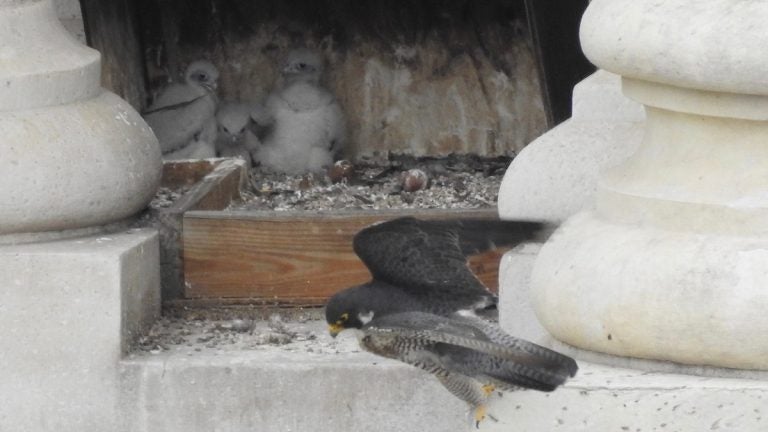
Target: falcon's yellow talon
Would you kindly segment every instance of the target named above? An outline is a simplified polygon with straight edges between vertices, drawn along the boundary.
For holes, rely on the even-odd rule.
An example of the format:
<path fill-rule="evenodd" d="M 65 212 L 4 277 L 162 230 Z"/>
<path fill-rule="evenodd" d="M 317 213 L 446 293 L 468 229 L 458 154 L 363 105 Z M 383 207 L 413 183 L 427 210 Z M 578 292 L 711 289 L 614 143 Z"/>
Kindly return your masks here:
<path fill-rule="evenodd" d="M 479 405 L 475 410 L 474 417 L 475 421 L 475 425 L 479 430 L 479 426 L 480 422 L 484 420 L 486 416 L 486 407 L 483 405 Z"/>
<path fill-rule="evenodd" d="M 491 384 L 487 384 L 482 386 L 482 390 L 485 396 L 487 397 L 491 395 L 495 390 L 497 388 L 493 385 Z"/>

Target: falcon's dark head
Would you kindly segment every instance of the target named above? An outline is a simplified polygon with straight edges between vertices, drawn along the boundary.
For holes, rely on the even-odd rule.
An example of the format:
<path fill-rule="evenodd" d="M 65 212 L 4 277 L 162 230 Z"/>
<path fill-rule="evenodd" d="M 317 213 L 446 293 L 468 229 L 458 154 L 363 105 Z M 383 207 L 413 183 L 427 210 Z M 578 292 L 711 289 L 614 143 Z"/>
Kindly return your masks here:
<path fill-rule="evenodd" d="M 424 309 L 423 305 L 403 292 L 397 287 L 378 281 L 373 281 L 368 283 L 343 290 L 335 294 L 328 302 L 326 306 L 326 319 L 329 326 L 329 331 L 333 337 L 345 329 L 361 328 L 373 319 L 399 312 Z"/>
<path fill-rule="evenodd" d="M 354 290 L 360 287 L 356 287 L 336 293 L 327 303 L 325 312 L 328 325 L 329 333 L 335 338 L 342 330 L 353 328 L 360 329 L 373 318 L 374 312 L 363 303 L 358 301 L 357 293 Z"/>

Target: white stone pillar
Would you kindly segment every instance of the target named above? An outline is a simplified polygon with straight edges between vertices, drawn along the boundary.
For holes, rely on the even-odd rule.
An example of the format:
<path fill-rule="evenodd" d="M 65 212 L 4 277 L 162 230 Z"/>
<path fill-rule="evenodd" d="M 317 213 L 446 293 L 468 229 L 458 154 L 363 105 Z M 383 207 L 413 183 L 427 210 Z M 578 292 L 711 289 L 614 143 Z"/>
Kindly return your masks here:
<path fill-rule="evenodd" d="M 638 151 L 625 162 L 601 176 L 594 207 L 572 217 L 543 245 L 530 280 L 535 312 L 546 329 L 558 339 L 576 347 L 615 355 L 735 368 L 768 369 L 768 179 L 768 64 L 764 47 L 768 45 L 768 3 L 759 1 L 697 0 L 638 1 L 634 0 L 593 0 L 584 16 L 581 29 L 582 45 L 589 59 L 600 67 L 622 75 L 624 93 L 646 106 L 645 135 Z"/>
<path fill-rule="evenodd" d="M 60 24 L 50 0 L 0 0 L 0 347 L 0 429 L 4 431 L 127 431 L 131 419 L 123 419 L 120 360 L 140 332 L 159 314 L 159 249 L 155 230 L 118 230 L 122 221 L 146 206 L 157 188 L 161 173 L 160 151 L 156 139 L 139 115 L 124 101 L 100 87 L 100 53 L 79 44 Z"/>
<path fill-rule="evenodd" d="M 0 0 L 0 163 L 0 243 L 36 240 L 44 236 L 29 234 L 48 232 L 46 238 L 68 236 L 94 231 L 92 227 L 110 224 L 130 216 L 146 206 L 159 184 L 161 169 L 159 147 L 151 131 L 136 112 L 125 101 L 100 87 L 100 56 L 98 52 L 78 43 L 61 25 L 50 0 Z"/>

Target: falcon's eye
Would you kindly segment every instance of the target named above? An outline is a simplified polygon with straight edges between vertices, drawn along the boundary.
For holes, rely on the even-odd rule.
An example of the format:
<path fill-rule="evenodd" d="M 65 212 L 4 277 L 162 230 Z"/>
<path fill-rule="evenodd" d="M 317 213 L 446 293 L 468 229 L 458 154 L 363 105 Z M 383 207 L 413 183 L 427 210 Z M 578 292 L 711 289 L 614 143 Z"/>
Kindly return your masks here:
<path fill-rule="evenodd" d="M 345 314 L 340 315 L 339 319 L 335 321 L 335 325 L 338 326 L 344 326 L 344 324 L 348 321 L 349 317 L 349 314 L 347 313 L 343 313 Z"/>

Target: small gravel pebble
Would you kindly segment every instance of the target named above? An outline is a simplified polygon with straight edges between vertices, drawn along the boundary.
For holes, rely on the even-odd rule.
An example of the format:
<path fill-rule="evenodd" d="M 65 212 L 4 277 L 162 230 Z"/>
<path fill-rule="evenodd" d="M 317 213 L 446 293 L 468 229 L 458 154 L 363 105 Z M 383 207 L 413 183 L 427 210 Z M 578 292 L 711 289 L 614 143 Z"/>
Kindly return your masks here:
<path fill-rule="evenodd" d="M 247 193 L 245 202 L 233 204 L 229 209 L 236 210 L 308 211 L 403 209 L 415 208 L 424 209 L 470 209 L 494 207 L 497 202 L 498 190 L 511 157 L 484 158 L 472 155 L 454 155 L 446 157 L 428 157 L 418 158 L 395 154 L 386 158 L 364 159 L 355 163 L 353 172 L 343 178 L 333 173 L 333 180 L 327 174 L 289 175 L 274 173 L 256 167 L 250 170 L 249 179 L 253 192 Z M 425 189 L 410 191 L 403 191 L 403 174 L 414 169 L 422 170 L 429 177 L 429 184 Z"/>
<path fill-rule="evenodd" d="M 187 187 L 182 187 L 174 189 L 169 188 L 165 187 L 160 187 L 152 200 L 149 205 L 152 208 L 167 208 L 172 206 L 174 202 L 186 193 L 190 189 Z"/>
<path fill-rule="evenodd" d="M 355 338 L 331 338 L 328 334 L 326 325 L 319 310 L 308 313 L 289 312 L 287 318 L 280 313 L 272 313 L 262 318 L 227 317 L 227 312 L 201 310 L 199 315 L 187 313 L 183 316 L 164 316 L 158 320 L 148 332 L 139 338 L 134 355 L 148 354 L 157 355 L 167 352 L 176 353 L 218 352 L 252 350 L 302 351 L 316 355 L 346 352 L 360 352 L 359 347 Z"/>

